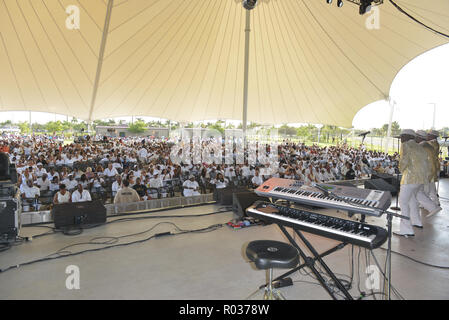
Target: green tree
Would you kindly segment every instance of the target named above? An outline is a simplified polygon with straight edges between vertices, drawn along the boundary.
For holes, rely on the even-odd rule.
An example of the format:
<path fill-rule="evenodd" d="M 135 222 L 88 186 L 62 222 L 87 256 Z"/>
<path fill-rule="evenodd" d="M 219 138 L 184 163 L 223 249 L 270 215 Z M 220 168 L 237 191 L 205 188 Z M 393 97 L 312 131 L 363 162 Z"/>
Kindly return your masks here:
<path fill-rule="evenodd" d="M 139 119 L 139 120 L 134 121 L 134 123 L 130 124 L 129 127 L 129 132 L 138 134 L 141 133 L 145 132 L 146 128 L 146 124 L 143 120 Z"/>
<path fill-rule="evenodd" d="M 297 134 L 297 129 L 293 127 L 291 127 L 286 124 L 284 124 L 278 129 L 278 133 L 281 135 L 296 136 Z"/>
<path fill-rule="evenodd" d="M 28 122 L 20 122 L 19 121 L 18 126 L 22 134 L 27 134 L 31 132 L 30 127 Z"/>
<path fill-rule="evenodd" d="M 46 122 L 45 128 L 49 133 L 58 132 L 62 132 L 63 130 L 63 126 L 61 122 L 61 121 L 57 120 L 59 121 L 51 121 L 47 123 Z"/>

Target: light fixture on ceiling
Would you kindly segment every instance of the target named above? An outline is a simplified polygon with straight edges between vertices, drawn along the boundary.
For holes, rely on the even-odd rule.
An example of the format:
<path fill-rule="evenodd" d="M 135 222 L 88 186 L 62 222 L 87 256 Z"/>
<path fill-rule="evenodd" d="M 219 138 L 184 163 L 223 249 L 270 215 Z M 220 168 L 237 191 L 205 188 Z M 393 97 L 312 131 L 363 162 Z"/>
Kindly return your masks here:
<path fill-rule="evenodd" d="M 243 7 L 248 10 L 250 10 L 254 9 L 257 4 L 258 0 L 244 0 L 243 3 Z"/>

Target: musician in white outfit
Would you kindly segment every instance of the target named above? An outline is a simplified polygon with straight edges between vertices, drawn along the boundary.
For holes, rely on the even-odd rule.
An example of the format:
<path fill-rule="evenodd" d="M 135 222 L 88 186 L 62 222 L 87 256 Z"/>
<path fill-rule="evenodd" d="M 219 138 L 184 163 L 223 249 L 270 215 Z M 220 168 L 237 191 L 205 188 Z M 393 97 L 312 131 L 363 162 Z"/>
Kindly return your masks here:
<path fill-rule="evenodd" d="M 437 189 L 436 188 L 435 183 L 437 183 L 439 179 L 439 175 L 441 170 L 441 166 L 439 157 L 440 155 L 440 146 L 438 140 L 437 140 L 439 136 L 439 132 L 435 130 L 430 130 L 427 135 L 427 142 L 433 147 L 434 151 L 433 160 L 435 164 L 434 165 L 435 167 L 434 178 L 433 182 L 429 183 L 429 196 L 431 200 L 435 202 L 439 207 L 440 205 L 439 198 L 437 193 Z"/>
<path fill-rule="evenodd" d="M 402 212 L 400 213 L 411 220 L 401 219 L 399 231 L 393 233 L 394 234 L 407 237 L 414 236 L 413 226 L 420 228 L 422 227 L 421 217 L 419 211 L 419 203 L 432 214 L 441 211 L 441 208 L 435 205 L 423 192 L 423 185 L 427 183 L 427 179 L 429 168 L 427 162 L 427 158 L 425 150 L 415 141 L 416 133 L 412 130 L 406 129 L 401 132 L 401 155 L 399 163 L 399 168 L 402 173 L 401 188 L 399 196 L 399 202 Z"/>

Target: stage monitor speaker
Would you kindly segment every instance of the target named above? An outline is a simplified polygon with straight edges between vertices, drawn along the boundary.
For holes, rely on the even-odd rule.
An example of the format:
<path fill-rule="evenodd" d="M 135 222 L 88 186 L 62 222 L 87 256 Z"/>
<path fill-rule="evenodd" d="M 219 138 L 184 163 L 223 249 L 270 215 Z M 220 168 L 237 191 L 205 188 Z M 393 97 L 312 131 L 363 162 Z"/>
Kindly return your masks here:
<path fill-rule="evenodd" d="M 7 196 L 9 197 L 0 197 L 0 243 L 5 242 L 14 241 L 18 235 L 20 227 L 20 205 L 18 204 L 19 200 L 16 198 Z"/>
<path fill-rule="evenodd" d="M 394 180 L 395 180 L 394 176 L 386 173 L 374 173 L 371 175 L 371 179 L 382 179 L 386 181 L 388 183 L 392 185 Z"/>
<path fill-rule="evenodd" d="M 261 201 L 270 202 L 268 198 L 259 196 L 252 191 L 249 191 L 245 192 L 233 193 L 233 212 L 238 216 L 242 218 L 247 216 L 246 213 L 246 209 L 257 201 Z"/>
<path fill-rule="evenodd" d="M 364 185 L 365 189 L 378 190 L 385 191 L 389 191 L 393 196 L 397 195 L 398 190 L 392 185 L 386 182 L 385 180 L 381 179 L 374 179 L 370 180 L 365 180 Z"/>
<path fill-rule="evenodd" d="M 4 153 L 5 152 L 0 152 L 0 181 L 3 180 L 10 180 L 10 163 L 8 154 Z"/>
<path fill-rule="evenodd" d="M 56 229 L 74 229 L 106 223 L 106 207 L 98 200 L 95 201 L 68 203 L 58 204 L 53 207 L 51 211 Z"/>
<path fill-rule="evenodd" d="M 216 200 L 218 204 L 223 205 L 229 206 L 233 204 L 233 193 L 245 192 L 249 190 L 248 189 L 244 187 L 235 188 L 227 187 L 228 188 L 216 189 L 215 188 L 214 195 L 214 200 Z"/>

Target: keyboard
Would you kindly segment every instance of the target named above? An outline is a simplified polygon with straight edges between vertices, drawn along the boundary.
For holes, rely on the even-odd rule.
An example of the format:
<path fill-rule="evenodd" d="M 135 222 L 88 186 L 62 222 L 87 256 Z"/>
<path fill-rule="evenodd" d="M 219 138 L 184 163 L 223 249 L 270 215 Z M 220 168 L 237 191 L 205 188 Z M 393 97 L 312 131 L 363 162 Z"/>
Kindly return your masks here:
<path fill-rule="evenodd" d="M 387 230 L 380 227 L 358 222 L 325 215 L 290 207 L 283 206 L 267 202 L 258 201 L 247 209 L 247 215 L 266 222 L 273 223 L 318 235 L 328 238 L 370 249 L 374 249 L 379 247 L 387 240 L 388 234 Z"/>
<path fill-rule="evenodd" d="M 254 192 L 260 196 L 283 199 L 317 207 L 338 209 L 347 211 L 351 213 L 359 213 L 378 217 L 382 215 L 384 210 L 386 210 L 390 207 L 392 197 L 390 192 L 386 191 L 365 189 L 340 185 L 322 184 L 318 184 L 317 187 L 305 185 L 302 181 L 278 178 L 271 178 L 258 187 Z M 317 188 L 326 189 L 324 191 Z"/>

